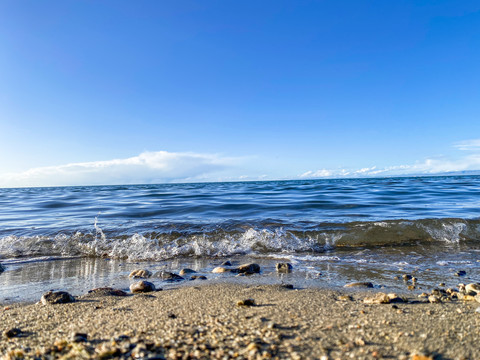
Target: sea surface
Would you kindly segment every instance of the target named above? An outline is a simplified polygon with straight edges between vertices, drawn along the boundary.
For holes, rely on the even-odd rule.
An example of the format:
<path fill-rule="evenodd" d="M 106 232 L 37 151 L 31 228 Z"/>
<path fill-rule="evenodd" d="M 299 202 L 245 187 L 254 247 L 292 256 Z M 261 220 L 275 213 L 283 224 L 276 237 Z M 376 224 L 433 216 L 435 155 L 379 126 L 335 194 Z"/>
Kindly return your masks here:
<path fill-rule="evenodd" d="M 0 262 L 6 269 L 0 276 L 0 302 L 37 301 L 43 292 L 50 289 L 63 289 L 78 295 L 94 287 L 109 286 L 128 288 L 130 271 L 136 268 L 177 271 L 184 267 L 190 267 L 209 278 L 208 282 L 222 281 L 255 282 L 289 282 L 299 287 L 312 286 L 342 286 L 349 281 L 371 281 L 378 287 L 405 289 L 407 284 L 394 278 L 405 273 L 418 277 L 417 292 L 442 282 L 454 287 L 460 282 L 480 282 L 480 176 L 460 176 L 455 177 L 432 177 L 213 183 L 0 189 Z M 211 270 L 226 259 L 238 263 L 253 261 L 262 265 L 262 274 L 238 279 L 231 275 L 213 275 Z M 276 275 L 275 262 L 291 262 L 295 270 L 290 275 Z M 162 287 L 192 285 L 190 281 L 172 285 L 154 279 L 156 285 Z M 466 271 L 466 276 L 456 276 L 458 270 Z"/>

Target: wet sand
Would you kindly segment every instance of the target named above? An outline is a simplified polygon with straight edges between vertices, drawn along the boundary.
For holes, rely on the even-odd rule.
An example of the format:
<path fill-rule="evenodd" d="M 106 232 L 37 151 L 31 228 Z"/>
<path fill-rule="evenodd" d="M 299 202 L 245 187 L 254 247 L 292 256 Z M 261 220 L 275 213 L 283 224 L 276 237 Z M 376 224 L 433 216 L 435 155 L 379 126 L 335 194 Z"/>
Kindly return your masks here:
<path fill-rule="evenodd" d="M 462 359 L 479 359 L 480 314 L 475 311 L 480 304 L 475 301 L 454 300 L 437 304 L 423 302 L 414 293 L 407 294 L 409 303 L 381 304 L 366 304 L 363 299 L 371 297 L 379 290 L 369 292 L 365 290 L 289 289 L 280 285 L 243 285 L 226 283 L 183 287 L 125 297 L 88 295 L 78 297 L 74 303 L 50 305 L 34 304 L 16 304 L 3 307 L 0 312 L 0 329 L 2 333 L 0 352 L 5 359 L 19 357 L 60 358 L 229 359 L 257 359 L 268 358 L 291 359 Z M 9 338 L 4 332 L 17 327 L 22 332 Z M 238 301 L 253 299 L 255 306 L 239 306 Z"/>

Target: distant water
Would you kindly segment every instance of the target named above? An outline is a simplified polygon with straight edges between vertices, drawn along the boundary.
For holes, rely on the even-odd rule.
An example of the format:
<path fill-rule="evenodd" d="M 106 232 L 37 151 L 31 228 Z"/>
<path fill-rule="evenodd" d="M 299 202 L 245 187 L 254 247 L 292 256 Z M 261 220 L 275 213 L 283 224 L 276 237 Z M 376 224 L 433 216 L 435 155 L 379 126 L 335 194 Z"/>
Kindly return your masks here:
<path fill-rule="evenodd" d="M 429 267 L 442 267 L 446 273 L 459 264 L 475 277 L 479 274 L 480 246 L 480 176 L 463 176 L 459 177 L 422 177 L 398 178 L 252 182 L 71 187 L 0 189 L 0 262 L 7 265 L 7 271 L 0 275 L 0 285 L 10 286 L 34 266 L 49 267 L 54 259 L 77 258 L 70 266 L 81 266 L 87 262 L 99 264 L 106 258 L 121 265 L 141 261 L 152 266 L 169 266 L 176 261 L 179 265 L 197 263 L 198 270 L 209 267 L 207 259 L 229 258 L 262 259 L 267 267 L 277 259 L 286 259 L 296 264 L 306 274 L 325 271 L 325 265 L 333 262 L 338 269 L 332 277 L 340 283 L 363 266 L 375 277 L 389 269 Z M 39 280 L 51 284 L 65 275 L 50 275 Z M 109 272 L 119 273 L 118 269 Z"/>

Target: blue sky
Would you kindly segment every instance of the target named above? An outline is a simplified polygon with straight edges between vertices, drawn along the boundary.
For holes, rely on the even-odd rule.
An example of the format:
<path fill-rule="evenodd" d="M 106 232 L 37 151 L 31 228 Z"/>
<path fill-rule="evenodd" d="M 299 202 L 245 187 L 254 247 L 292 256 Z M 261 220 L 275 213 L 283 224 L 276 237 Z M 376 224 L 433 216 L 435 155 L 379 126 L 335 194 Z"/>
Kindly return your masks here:
<path fill-rule="evenodd" d="M 4 0 L 0 2 L 0 186 L 29 186 L 187 181 L 209 181 L 393 175 L 480 169 L 480 3 L 476 1 L 227 1 L 40 1 Z"/>

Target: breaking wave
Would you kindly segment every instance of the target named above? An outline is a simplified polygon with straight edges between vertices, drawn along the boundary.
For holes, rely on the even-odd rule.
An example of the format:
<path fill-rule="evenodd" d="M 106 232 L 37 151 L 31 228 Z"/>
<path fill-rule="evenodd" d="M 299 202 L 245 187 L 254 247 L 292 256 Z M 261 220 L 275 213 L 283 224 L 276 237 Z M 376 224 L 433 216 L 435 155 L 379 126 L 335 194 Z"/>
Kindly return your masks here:
<path fill-rule="evenodd" d="M 183 224 L 172 224 L 150 231 L 126 233 L 116 230 L 103 231 L 96 221 L 93 228 L 90 232 L 73 231 L 69 233 L 65 231 L 52 235 L 43 235 L 27 236 L 10 235 L 0 238 L 0 253 L 2 258 L 38 257 L 43 256 L 76 256 L 117 258 L 131 261 L 150 260 L 164 260 L 182 256 L 191 257 L 226 257 L 234 255 L 267 255 L 273 253 L 293 254 L 300 253 L 320 253 L 334 249 L 357 249 L 361 247 L 381 247 L 420 246 L 430 244 L 444 245 L 480 241 L 480 220 L 445 218 L 443 219 L 393 220 L 366 222 L 334 223 L 296 225 L 275 223 L 271 225 L 244 223 L 232 223 L 218 224 L 209 228 Z"/>

